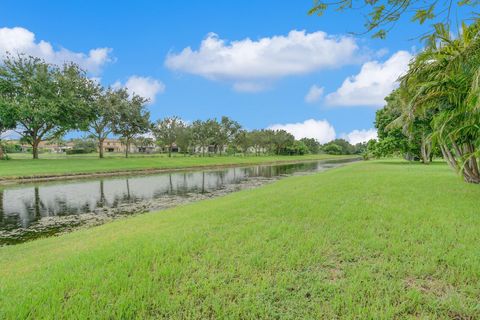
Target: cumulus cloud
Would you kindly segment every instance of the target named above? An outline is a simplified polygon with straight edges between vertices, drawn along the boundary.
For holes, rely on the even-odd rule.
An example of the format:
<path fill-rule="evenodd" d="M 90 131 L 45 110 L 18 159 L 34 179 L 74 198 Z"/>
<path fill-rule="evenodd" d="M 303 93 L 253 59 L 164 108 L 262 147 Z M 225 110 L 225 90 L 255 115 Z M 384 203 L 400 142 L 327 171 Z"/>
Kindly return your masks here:
<path fill-rule="evenodd" d="M 281 124 L 276 124 L 269 126 L 269 129 L 276 130 L 284 130 L 292 134 L 296 139 L 307 138 L 313 138 L 317 140 L 321 143 L 325 143 L 335 139 L 336 134 L 333 126 L 326 120 L 321 120 L 309 119 L 302 122 L 297 123 Z"/>
<path fill-rule="evenodd" d="M 324 92 L 324 88 L 316 85 L 312 85 L 314 86 L 311 86 L 306 96 L 305 97 L 305 101 L 308 103 L 313 103 L 319 100 L 322 96 Z"/>
<path fill-rule="evenodd" d="M 236 89 L 241 89 L 246 87 L 245 83 L 249 83 L 247 87 L 253 87 L 252 83 L 262 83 L 292 75 L 298 75 L 329 68 L 334 68 L 351 63 L 356 60 L 354 55 L 359 50 L 354 38 L 333 36 L 321 31 L 310 33 L 293 30 L 286 35 L 282 35 L 262 38 L 258 40 L 245 39 L 231 42 L 221 39 L 216 34 L 211 33 L 202 41 L 198 50 L 194 50 L 190 47 L 184 48 L 180 53 L 170 53 L 165 60 L 165 65 L 171 70 L 198 75 L 211 80 L 229 81 L 233 83 Z"/>
<path fill-rule="evenodd" d="M 398 51 L 383 63 L 376 61 L 372 61 L 364 63 L 359 73 L 346 79 L 341 86 L 334 92 L 327 95 L 325 100 L 327 105 L 338 106 L 363 106 L 380 107 L 384 105 L 384 99 L 392 90 L 396 88 L 398 78 L 407 70 L 409 62 L 413 55 L 406 51 Z"/>
<path fill-rule="evenodd" d="M 371 129 L 353 130 L 352 132 L 342 135 L 342 139 L 343 138 L 349 142 L 354 145 L 358 143 L 367 142 L 372 139 L 377 139 L 377 130 L 372 128 Z"/>
<path fill-rule="evenodd" d="M 150 77 L 143 77 L 134 75 L 128 78 L 126 82 L 123 84 L 119 81 L 115 82 L 112 86 L 114 88 L 126 88 L 129 93 L 132 94 L 134 93 L 142 97 L 149 99 L 149 103 L 154 103 L 156 99 L 157 95 L 163 93 L 165 90 L 165 86 L 162 82 L 157 80 Z"/>
<path fill-rule="evenodd" d="M 0 57 L 9 52 L 13 54 L 22 53 L 34 56 L 41 58 L 50 63 L 58 64 L 62 64 L 66 62 L 75 62 L 84 69 L 89 72 L 95 74 L 99 73 L 104 65 L 113 60 L 110 56 L 112 48 L 99 48 L 91 49 L 88 53 L 74 52 L 64 48 L 55 49 L 50 43 L 43 40 L 37 41 L 33 32 L 21 27 L 7 28 L 8 27 L 0 28 Z"/>

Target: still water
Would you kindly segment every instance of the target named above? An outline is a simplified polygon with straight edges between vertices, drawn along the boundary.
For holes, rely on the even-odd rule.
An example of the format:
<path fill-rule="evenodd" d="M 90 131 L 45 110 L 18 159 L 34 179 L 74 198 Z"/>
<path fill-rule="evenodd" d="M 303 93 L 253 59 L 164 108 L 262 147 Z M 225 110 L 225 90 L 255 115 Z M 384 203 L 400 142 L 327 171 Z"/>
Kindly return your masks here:
<path fill-rule="evenodd" d="M 163 198 L 174 199 L 190 197 L 195 194 L 199 195 L 212 194 L 229 187 L 233 191 L 232 186 L 239 185 L 244 185 L 251 180 L 266 182 L 285 176 L 302 173 L 316 172 L 341 165 L 353 159 L 348 160 L 320 161 L 275 165 L 262 165 L 190 172 L 181 172 L 119 177 L 98 178 L 94 180 L 82 180 L 25 184 L 0 188 L 0 244 L 16 243 L 40 236 L 56 233 L 68 228 L 68 223 L 62 222 L 62 217 L 77 216 L 94 213 L 109 208 L 132 207 L 148 201 L 162 201 Z M 56 222 L 50 224 L 51 228 L 42 227 L 41 230 L 35 230 L 35 226 L 46 220 Z M 51 218 L 58 217 L 57 221 Z M 78 220 L 74 222 L 79 225 Z M 150 211 L 146 209 L 140 211 Z"/>

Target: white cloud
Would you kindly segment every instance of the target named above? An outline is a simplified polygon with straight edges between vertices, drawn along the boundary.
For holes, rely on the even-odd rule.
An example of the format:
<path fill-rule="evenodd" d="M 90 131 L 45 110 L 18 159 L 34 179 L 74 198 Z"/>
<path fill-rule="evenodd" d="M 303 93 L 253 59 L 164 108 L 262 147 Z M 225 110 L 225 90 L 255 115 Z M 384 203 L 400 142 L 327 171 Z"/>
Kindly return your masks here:
<path fill-rule="evenodd" d="M 306 96 L 305 97 L 305 101 L 308 103 L 312 103 L 318 101 L 322 96 L 324 92 L 324 87 L 320 87 L 316 85 L 312 85 L 314 86 L 311 86 Z"/>
<path fill-rule="evenodd" d="M 335 139 L 336 134 L 334 129 L 332 125 L 326 120 L 321 120 L 309 119 L 299 123 L 279 124 L 270 125 L 269 129 L 276 130 L 284 130 L 294 135 L 296 139 L 307 138 L 313 138 L 317 140 L 321 143 L 325 143 Z"/>
<path fill-rule="evenodd" d="M 110 56 L 112 48 L 101 48 L 91 49 L 88 53 L 74 52 L 64 48 L 55 49 L 50 43 L 43 40 L 36 41 L 34 33 L 24 28 L 20 27 L 9 28 L 5 27 L 0 29 L 0 57 L 4 56 L 7 51 L 13 54 L 23 53 L 41 58 L 50 63 L 58 64 L 62 64 L 66 62 L 74 62 L 89 72 L 95 74 L 99 73 L 104 65 L 113 60 Z"/>
<path fill-rule="evenodd" d="M 397 79 L 407 70 L 409 62 L 413 55 L 406 51 L 399 51 L 382 63 L 376 61 L 372 61 L 364 63 L 359 73 L 346 79 L 341 86 L 335 92 L 331 93 L 326 96 L 326 104 L 334 106 L 363 106 L 382 107 L 384 104 L 384 99 L 397 85 Z"/>
<path fill-rule="evenodd" d="M 372 139 L 377 139 L 377 130 L 372 128 L 370 129 L 354 130 L 351 132 L 347 134 L 342 134 L 344 135 L 340 136 L 349 142 L 354 145 L 358 143 L 367 142 Z"/>
<path fill-rule="evenodd" d="M 190 47 L 185 48 L 179 53 L 170 53 L 165 60 L 165 65 L 172 70 L 198 75 L 211 80 L 232 81 L 236 89 L 244 87 L 247 82 L 251 88 L 253 83 L 263 83 L 287 76 L 303 74 L 324 69 L 339 67 L 356 61 L 354 54 L 358 51 L 358 47 L 354 39 L 350 37 L 343 37 L 331 36 L 324 32 L 320 31 L 309 33 L 294 30 L 285 35 L 266 37 L 255 41 L 248 38 L 242 40 L 229 42 L 219 38 L 217 34 L 211 33 L 202 41 L 198 50 L 194 50 Z"/>
<path fill-rule="evenodd" d="M 112 86 L 114 88 L 126 88 L 129 93 L 132 94 L 134 93 L 142 97 L 149 99 L 149 103 L 154 103 L 157 95 L 163 93 L 166 87 L 162 82 L 157 80 L 150 77 L 143 77 L 134 75 L 128 78 L 124 85 L 119 81 L 115 82 Z"/>

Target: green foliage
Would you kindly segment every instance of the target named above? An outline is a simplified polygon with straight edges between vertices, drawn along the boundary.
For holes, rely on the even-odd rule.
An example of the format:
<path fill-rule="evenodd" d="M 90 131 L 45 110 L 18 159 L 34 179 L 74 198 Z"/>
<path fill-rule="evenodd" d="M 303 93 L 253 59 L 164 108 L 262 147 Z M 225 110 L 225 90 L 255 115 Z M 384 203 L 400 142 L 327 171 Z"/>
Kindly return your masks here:
<path fill-rule="evenodd" d="M 219 149 L 221 154 L 225 146 L 229 145 L 234 142 L 235 137 L 240 129 L 241 129 L 241 125 L 237 122 L 225 116 L 224 115 L 221 119 L 217 134 L 215 136 L 215 143 Z"/>
<path fill-rule="evenodd" d="M 0 67 L 0 103 L 2 107 L 1 118 L 9 120 L 17 125 L 20 133 L 27 142 L 32 145 L 34 158 L 38 158 L 38 144 L 43 140 L 48 140 L 62 135 L 69 130 L 78 129 L 82 130 L 86 128 L 89 120 L 93 117 L 92 96 L 94 87 L 93 82 L 85 77 L 84 72 L 76 64 L 66 64 L 60 67 L 49 64 L 40 59 L 29 56 L 20 55 L 16 56 L 7 55 Z"/>
<path fill-rule="evenodd" d="M 304 155 L 309 153 L 310 151 L 306 144 L 302 141 L 297 141 L 295 140 L 291 145 L 287 146 L 285 152 L 290 155 Z"/>
<path fill-rule="evenodd" d="M 171 155 L 173 144 L 177 142 L 179 133 L 187 126 L 184 123 L 180 118 L 175 116 L 176 117 L 169 117 L 162 119 L 158 120 L 154 126 L 153 125 L 152 131 L 155 137 L 157 142 L 162 148 L 167 147 L 169 156 Z"/>
<path fill-rule="evenodd" d="M 2 146 L 5 153 L 17 153 L 22 151 L 22 148 L 20 144 L 14 143 L 12 143 L 0 142 L 3 143 Z"/>
<path fill-rule="evenodd" d="M 250 133 L 248 131 L 240 129 L 237 133 L 234 138 L 234 145 L 238 148 L 245 154 L 248 152 L 249 148 L 253 146 L 252 138 Z"/>
<path fill-rule="evenodd" d="M 81 138 L 79 139 L 74 139 L 72 140 L 73 144 L 73 148 L 69 150 L 65 150 L 67 154 L 84 154 L 91 153 L 95 151 L 96 151 L 97 147 L 96 141 L 90 138 Z"/>
<path fill-rule="evenodd" d="M 299 140 L 307 147 L 308 151 L 308 153 L 312 154 L 316 154 L 320 152 L 321 145 L 316 139 L 312 138 L 303 138 Z"/>
<path fill-rule="evenodd" d="M 480 156 L 480 109 L 479 105 L 480 87 L 480 21 L 476 22 L 469 26 L 463 24 L 461 36 L 453 38 L 446 28 L 437 28 L 443 35 L 434 41 L 412 61 L 406 75 L 402 77 L 400 87 L 397 91 L 401 101 L 400 116 L 392 122 L 392 127 L 400 126 L 412 142 L 417 142 L 420 146 L 421 159 L 425 162 L 429 162 L 429 158 L 436 152 L 435 148 L 440 149 L 443 156 L 453 169 L 462 174 L 466 182 L 480 183 L 480 169 L 478 163 Z"/>
<path fill-rule="evenodd" d="M 99 149 L 99 157 L 103 158 L 104 154 L 103 145 L 104 140 L 115 130 L 115 123 L 120 117 L 119 111 L 122 104 L 127 103 L 125 100 L 125 92 L 122 90 L 105 89 L 99 85 L 95 85 L 94 88 L 94 98 L 92 103 L 94 108 L 94 116 L 88 125 L 88 131 L 91 137 L 95 138 L 97 141 Z"/>
<path fill-rule="evenodd" d="M 82 154 L 86 154 L 91 153 L 95 150 L 90 149 L 76 148 L 72 149 L 70 149 L 66 150 L 66 154 L 69 155 Z"/>
<path fill-rule="evenodd" d="M 309 10 L 308 14 L 321 16 L 330 9 L 339 12 L 355 10 L 361 10 L 367 13 L 365 16 L 364 31 L 359 33 L 371 33 L 373 38 L 377 38 L 384 39 L 392 28 L 404 17 L 408 16 L 412 22 L 422 25 L 428 22 L 433 26 L 430 34 L 424 37 L 424 39 L 429 39 L 431 35 L 439 35 L 438 30 L 443 28 L 447 28 L 451 25 L 455 25 L 458 14 L 462 7 L 467 6 L 471 7 L 470 9 L 477 7 L 480 2 L 478 0 L 452 1 L 437 1 L 427 2 L 420 0 L 364 0 L 360 1 L 346 0 L 341 0 L 337 2 L 332 2 L 321 0 L 314 0 L 314 6 Z M 467 19 L 474 19 L 478 18 L 477 13 L 471 10 L 468 14 Z"/>
<path fill-rule="evenodd" d="M 150 128 L 150 114 L 145 107 L 148 100 L 135 94 L 130 97 L 126 89 L 121 89 L 116 92 L 117 110 L 115 114 L 113 133 L 119 135 L 123 140 L 126 147 L 125 150 L 125 157 L 128 157 L 131 141 L 137 136 L 148 132 Z"/>
<path fill-rule="evenodd" d="M 322 147 L 322 149 L 325 153 L 335 155 L 341 155 L 343 150 L 342 147 L 334 143 L 328 143 Z"/>
<path fill-rule="evenodd" d="M 354 146 L 344 139 L 335 139 L 321 146 L 321 150 L 326 153 L 329 154 L 339 154 L 348 155 L 357 154 L 361 154 L 365 147 L 363 144 L 358 144 Z"/>

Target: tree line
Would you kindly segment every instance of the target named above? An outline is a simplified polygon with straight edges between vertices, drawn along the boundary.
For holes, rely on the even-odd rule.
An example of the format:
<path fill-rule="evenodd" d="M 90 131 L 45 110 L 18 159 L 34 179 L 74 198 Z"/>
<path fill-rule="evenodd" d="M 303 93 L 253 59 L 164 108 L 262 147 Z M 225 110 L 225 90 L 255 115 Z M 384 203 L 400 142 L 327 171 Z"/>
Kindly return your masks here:
<path fill-rule="evenodd" d="M 472 183 L 480 183 L 480 171 L 478 165 L 480 154 L 480 24 L 478 20 L 470 25 L 463 24 L 461 33 L 456 37 L 443 25 L 438 25 L 435 39 L 428 43 L 427 47 L 412 60 L 407 73 L 401 77 L 399 87 L 388 96 L 386 106 L 377 112 L 376 118 L 379 140 L 369 142 L 367 148 L 369 153 L 375 156 L 382 156 L 401 151 L 409 159 L 417 159 L 428 165 L 434 156 L 442 156 L 450 166 L 463 177 L 465 181 Z"/>
<path fill-rule="evenodd" d="M 147 99 L 134 94 L 129 94 L 126 89 L 106 89 L 96 82 L 88 78 L 85 72 L 77 65 L 73 63 L 67 63 L 60 67 L 46 62 L 38 58 L 20 54 L 16 56 L 8 54 L 0 67 L 0 133 L 10 129 L 15 130 L 21 137 L 23 141 L 31 146 L 34 160 L 38 158 L 39 146 L 41 141 L 57 139 L 70 131 L 75 130 L 87 131 L 98 140 L 100 154 L 103 158 L 103 142 L 109 134 L 115 134 L 121 136 L 128 145 L 136 135 L 147 132 L 150 124 L 149 113 L 146 109 Z"/>
<path fill-rule="evenodd" d="M 8 130 L 15 130 L 21 137 L 21 141 L 31 146 L 33 158 L 37 159 L 39 155 L 39 145 L 41 141 L 59 141 L 69 131 L 81 131 L 86 132 L 90 140 L 94 140 L 99 153 L 99 158 L 104 158 L 104 140 L 113 135 L 120 138 L 125 147 L 125 156 L 128 157 L 131 144 L 146 147 L 156 143 L 170 155 L 175 147 L 185 154 L 228 153 L 243 153 L 288 155 L 324 152 L 334 154 L 349 154 L 358 153 L 358 148 L 341 139 L 322 145 L 314 139 L 307 138 L 296 140 L 293 135 L 283 130 L 271 130 L 267 129 L 250 131 L 243 129 L 239 123 L 229 118 L 198 120 L 188 123 L 177 117 L 168 117 L 151 123 L 147 107 L 148 100 L 136 94 L 129 94 L 126 88 L 115 89 L 103 87 L 97 82 L 88 78 L 85 72 L 77 64 L 69 63 L 59 66 L 47 63 L 41 59 L 32 56 L 7 54 L 0 66 L 0 134 Z M 84 144 L 84 149 L 92 150 L 91 142 L 88 146 Z M 0 147 L 0 158 L 3 158 L 3 148 Z"/>

